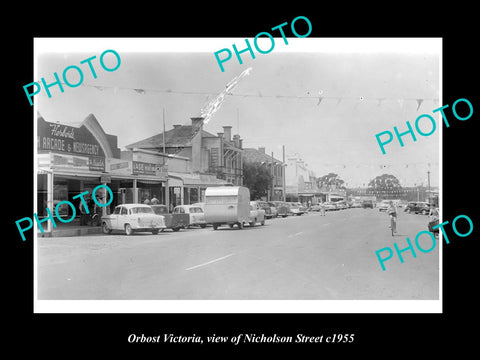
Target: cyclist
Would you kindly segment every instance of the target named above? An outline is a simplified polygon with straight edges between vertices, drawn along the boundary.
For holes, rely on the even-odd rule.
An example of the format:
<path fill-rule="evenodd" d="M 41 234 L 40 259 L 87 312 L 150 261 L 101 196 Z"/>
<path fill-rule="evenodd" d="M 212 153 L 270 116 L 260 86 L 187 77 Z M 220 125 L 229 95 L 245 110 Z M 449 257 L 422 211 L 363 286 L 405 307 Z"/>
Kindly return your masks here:
<path fill-rule="evenodd" d="M 394 204 L 393 205 L 393 201 L 390 201 L 387 210 L 387 212 L 391 220 L 391 224 L 392 234 L 393 237 L 393 233 L 396 233 L 396 226 L 397 214 L 397 210 Z"/>
<path fill-rule="evenodd" d="M 428 230 L 436 236 L 438 236 L 439 230 L 438 228 L 434 229 L 432 228 L 435 226 L 439 224 L 439 212 L 438 208 L 432 205 L 430 209 L 429 216 Z"/>

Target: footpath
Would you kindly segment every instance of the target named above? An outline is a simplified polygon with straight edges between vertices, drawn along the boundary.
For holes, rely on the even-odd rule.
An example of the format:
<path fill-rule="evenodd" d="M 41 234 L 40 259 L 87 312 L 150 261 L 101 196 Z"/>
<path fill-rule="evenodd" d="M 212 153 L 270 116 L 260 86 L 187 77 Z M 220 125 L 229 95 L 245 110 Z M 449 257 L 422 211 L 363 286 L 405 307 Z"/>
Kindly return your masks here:
<path fill-rule="evenodd" d="M 76 219 L 71 222 L 67 223 L 57 223 L 57 227 L 53 228 L 52 232 L 47 232 L 46 224 L 42 224 L 44 232 L 43 235 L 37 227 L 37 237 L 65 237 L 80 236 L 92 234 L 98 234 L 102 233 L 101 226 L 80 225 L 80 220 Z"/>

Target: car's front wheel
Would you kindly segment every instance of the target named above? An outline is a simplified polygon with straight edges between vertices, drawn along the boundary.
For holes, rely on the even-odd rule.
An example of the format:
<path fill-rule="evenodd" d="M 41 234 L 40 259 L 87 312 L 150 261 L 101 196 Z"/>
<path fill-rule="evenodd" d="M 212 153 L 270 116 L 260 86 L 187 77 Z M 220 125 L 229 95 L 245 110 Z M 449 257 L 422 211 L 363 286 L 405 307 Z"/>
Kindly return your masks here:
<path fill-rule="evenodd" d="M 125 231 L 126 235 L 131 235 L 135 232 L 134 231 L 130 224 L 125 224 Z"/>
<path fill-rule="evenodd" d="M 102 230 L 104 234 L 109 234 L 113 231 L 112 230 L 108 228 L 108 226 L 106 222 L 103 222 L 102 225 Z"/>

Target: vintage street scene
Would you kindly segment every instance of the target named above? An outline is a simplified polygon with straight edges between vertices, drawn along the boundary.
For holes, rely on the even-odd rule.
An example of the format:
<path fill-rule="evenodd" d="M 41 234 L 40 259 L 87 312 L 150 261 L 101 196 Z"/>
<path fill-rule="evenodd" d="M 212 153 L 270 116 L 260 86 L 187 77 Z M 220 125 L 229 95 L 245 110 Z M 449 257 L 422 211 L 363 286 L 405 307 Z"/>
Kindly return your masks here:
<path fill-rule="evenodd" d="M 92 40 L 92 48 L 77 39 L 37 39 L 36 80 L 45 88 L 35 96 L 36 213 L 41 223 L 32 227 L 36 235 L 35 245 L 36 299 L 41 300 L 439 300 L 441 285 L 441 268 L 438 231 L 432 228 L 438 223 L 440 206 L 441 120 L 437 110 L 441 105 L 441 43 L 436 39 L 302 39 L 283 48 L 279 42 L 273 52 L 252 57 L 248 51 L 235 55 L 221 72 L 213 52 L 232 45 L 221 37 L 216 44 L 179 38 L 175 48 L 159 39 L 144 39 L 142 50 L 134 39 L 113 42 Z M 416 238 L 421 231 L 431 231 L 433 235 Z"/>

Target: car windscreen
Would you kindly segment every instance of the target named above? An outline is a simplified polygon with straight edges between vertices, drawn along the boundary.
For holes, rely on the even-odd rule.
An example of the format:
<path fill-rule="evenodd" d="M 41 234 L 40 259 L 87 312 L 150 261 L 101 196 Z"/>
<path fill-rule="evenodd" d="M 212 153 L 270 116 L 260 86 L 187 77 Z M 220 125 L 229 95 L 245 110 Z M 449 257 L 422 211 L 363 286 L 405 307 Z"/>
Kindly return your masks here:
<path fill-rule="evenodd" d="M 153 210 L 149 207 L 133 207 L 135 208 L 131 208 L 131 213 L 134 214 L 148 213 L 149 214 L 153 213 Z"/>
<path fill-rule="evenodd" d="M 166 206 L 156 206 L 152 207 L 155 213 L 158 214 L 166 214 L 168 213 L 167 208 Z"/>

